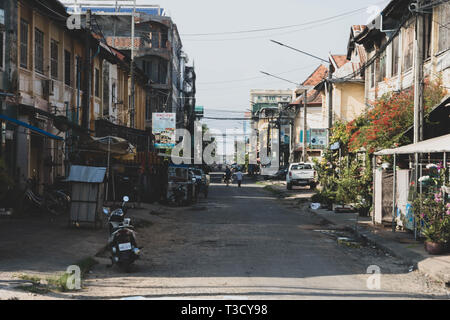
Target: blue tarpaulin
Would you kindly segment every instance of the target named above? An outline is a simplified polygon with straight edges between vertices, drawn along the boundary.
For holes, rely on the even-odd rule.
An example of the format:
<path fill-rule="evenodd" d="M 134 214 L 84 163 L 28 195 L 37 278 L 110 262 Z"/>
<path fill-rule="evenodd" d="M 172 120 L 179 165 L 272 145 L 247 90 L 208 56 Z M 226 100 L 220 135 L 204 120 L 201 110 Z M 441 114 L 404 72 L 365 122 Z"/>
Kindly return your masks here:
<path fill-rule="evenodd" d="M 55 135 L 36 127 L 19 120 L 0 114 L 0 119 L 1 119 L 12 122 L 16 124 L 27 128 L 38 133 L 46 136 L 56 140 L 63 140 L 63 138 Z"/>

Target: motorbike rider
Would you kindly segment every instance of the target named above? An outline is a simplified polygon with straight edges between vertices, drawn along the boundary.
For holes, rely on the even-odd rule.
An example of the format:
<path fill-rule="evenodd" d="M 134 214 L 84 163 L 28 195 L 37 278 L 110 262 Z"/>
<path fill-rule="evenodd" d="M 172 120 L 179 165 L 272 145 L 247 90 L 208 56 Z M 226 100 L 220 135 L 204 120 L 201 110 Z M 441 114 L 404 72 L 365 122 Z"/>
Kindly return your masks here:
<path fill-rule="evenodd" d="M 232 173 L 229 167 L 230 166 L 227 166 L 225 172 L 225 181 L 226 181 L 231 179 Z"/>

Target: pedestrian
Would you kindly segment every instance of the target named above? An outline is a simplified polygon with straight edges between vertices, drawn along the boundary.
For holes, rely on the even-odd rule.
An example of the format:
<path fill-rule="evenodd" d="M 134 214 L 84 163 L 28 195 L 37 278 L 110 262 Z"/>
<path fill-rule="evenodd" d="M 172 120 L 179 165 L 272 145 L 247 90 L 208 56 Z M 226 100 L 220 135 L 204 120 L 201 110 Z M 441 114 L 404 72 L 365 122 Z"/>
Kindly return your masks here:
<path fill-rule="evenodd" d="M 238 168 L 236 173 L 235 174 L 237 180 L 238 186 L 239 187 L 241 187 L 242 179 L 243 179 L 243 175 L 240 169 L 241 168 Z"/>

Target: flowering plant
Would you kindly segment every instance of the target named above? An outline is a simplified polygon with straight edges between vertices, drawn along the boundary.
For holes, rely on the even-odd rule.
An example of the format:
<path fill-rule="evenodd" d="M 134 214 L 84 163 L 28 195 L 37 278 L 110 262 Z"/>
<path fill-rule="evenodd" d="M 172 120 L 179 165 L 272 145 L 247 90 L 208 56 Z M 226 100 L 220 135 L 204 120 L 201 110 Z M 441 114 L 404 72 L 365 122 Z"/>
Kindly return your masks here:
<path fill-rule="evenodd" d="M 421 232 L 425 237 L 428 242 L 441 243 L 445 244 L 450 242 L 450 203 L 446 203 L 447 199 L 444 198 L 445 194 L 441 188 L 445 180 L 446 175 L 446 171 L 441 164 L 437 165 L 431 165 L 427 165 L 428 175 L 422 177 L 418 180 L 423 186 L 427 193 L 418 195 L 414 201 L 413 206 L 417 221 Z"/>
<path fill-rule="evenodd" d="M 414 202 L 414 206 L 417 220 L 419 224 L 421 232 L 429 242 L 442 243 L 446 243 L 450 242 L 450 203 L 445 204 L 442 200 L 442 194 L 438 193 L 424 198 L 418 197 Z"/>

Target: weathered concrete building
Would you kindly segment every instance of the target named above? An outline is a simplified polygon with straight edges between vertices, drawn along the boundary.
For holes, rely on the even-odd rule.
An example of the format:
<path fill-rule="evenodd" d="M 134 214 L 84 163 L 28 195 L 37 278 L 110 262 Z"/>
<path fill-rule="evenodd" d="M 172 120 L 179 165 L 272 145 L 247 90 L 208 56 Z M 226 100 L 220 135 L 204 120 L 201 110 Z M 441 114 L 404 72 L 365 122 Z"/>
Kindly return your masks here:
<path fill-rule="evenodd" d="M 188 57 L 182 50 L 182 42 L 176 25 L 170 17 L 162 16 L 160 10 L 151 14 L 147 10 L 143 10 L 136 8 L 137 16 L 135 22 L 134 53 L 135 63 L 149 79 L 149 86 L 145 117 L 146 127 L 152 128 L 152 112 L 172 112 L 177 114 L 177 127 L 183 127 L 187 128 L 193 126 L 192 119 L 194 111 L 195 101 L 191 101 L 195 96 L 191 88 L 195 88 L 195 76 L 192 76 L 195 68 L 187 66 Z M 95 19 L 107 41 L 109 45 L 118 49 L 131 58 L 131 20 L 130 15 L 110 15 L 98 8 L 94 8 L 94 14 L 101 12 L 101 16 L 96 14 Z"/>
<path fill-rule="evenodd" d="M 2 136 L 2 153 L 5 157 L 11 172 L 18 182 L 23 183 L 26 179 L 35 178 L 40 183 L 52 183 L 56 176 L 65 176 L 71 153 L 71 147 L 77 136 L 73 131 L 62 130 L 58 119 L 66 119 L 64 126 L 75 128 L 88 135 L 92 135 L 97 130 L 96 121 L 106 118 L 114 125 L 123 125 L 128 126 L 130 122 L 128 106 L 129 96 L 129 60 L 122 54 L 100 41 L 100 36 L 84 29 L 74 30 L 67 29 L 66 22 L 68 15 L 63 5 L 57 0 L 34 1 L 24 0 L 19 2 L 15 1 L 2 1 L 4 16 L 1 34 L 3 38 L 1 78 L 1 123 L 6 132 Z M 145 89 L 148 79 L 142 72 L 136 69 L 136 106 L 135 121 L 137 129 L 145 129 Z M 85 65 L 86 47 L 89 47 L 92 54 L 90 65 Z M 81 129 L 83 114 L 86 119 L 85 127 Z"/>

